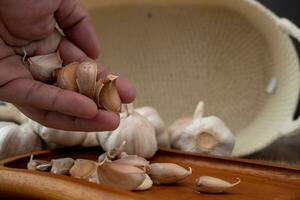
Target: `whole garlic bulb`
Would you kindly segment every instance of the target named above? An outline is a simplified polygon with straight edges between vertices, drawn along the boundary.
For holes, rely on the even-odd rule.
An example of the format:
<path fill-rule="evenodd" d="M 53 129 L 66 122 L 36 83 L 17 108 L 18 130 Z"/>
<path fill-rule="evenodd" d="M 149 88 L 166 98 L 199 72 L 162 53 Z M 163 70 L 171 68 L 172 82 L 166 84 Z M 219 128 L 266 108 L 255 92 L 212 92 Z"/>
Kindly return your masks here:
<path fill-rule="evenodd" d="M 132 155 L 137 155 L 146 158 L 151 158 L 156 152 L 158 148 L 157 143 L 155 132 L 154 128 L 146 118 L 134 111 L 133 106 L 131 105 L 127 105 L 127 110 L 125 114 L 121 115 L 121 119 L 119 127 L 115 130 L 111 132 L 107 132 L 97 133 L 98 140 L 99 140 L 102 147 L 105 151 L 109 151 L 120 146 L 126 140 L 126 145 L 124 151 Z"/>
<path fill-rule="evenodd" d="M 145 107 L 136 108 L 135 111 L 146 118 L 151 123 L 155 130 L 156 134 L 157 141 L 158 143 L 158 147 L 166 148 L 170 148 L 169 135 L 166 131 L 165 124 L 157 111 L 153 108 L 149 106 L 145 106 Z"/>
<path fill-rule="evenodd" d="M 14 122 L 18 124 L 22 124 L 27 122 L 28 120 L 28 118 L 17 109 L 14 105 L 9 103 L 3 102 L 0 101 L 1 105 L 0 106 L 0 121 L 7 121 Z"/>
<path fill-rule="evenodd" d="M 230 156 L 233 150 L 235 143 L 235 137 L 229 129 L 222 120 L 215 116 L 203 117 L 204 103 L 200 102 L 197 107 L 192 121 L 187 123 L 181 129 L 177 131 L 171 132 L 172 136 L 172 146 L 177 149 L 184 151 L 191 152 L 199 152 L 223 156 Z"/>
<path fill-rule="evenodd" d="M 28 153 L 35 150 L 38 150 L 42 149 L 42 143 L 39 137 L 34 133 L 29 124 L 26 123 L 21 125 L 20 126 L 14 123 L 4 122 L 0 122 L 0 159 L 3 159 L 12 156 L 25 153 Z"/>

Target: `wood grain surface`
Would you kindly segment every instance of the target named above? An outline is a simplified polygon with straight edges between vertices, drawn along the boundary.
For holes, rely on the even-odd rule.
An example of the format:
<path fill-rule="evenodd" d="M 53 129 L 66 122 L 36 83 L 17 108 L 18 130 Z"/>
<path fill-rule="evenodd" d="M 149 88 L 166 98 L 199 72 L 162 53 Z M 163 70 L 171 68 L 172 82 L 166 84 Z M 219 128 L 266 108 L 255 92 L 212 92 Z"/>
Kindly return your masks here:
<path fill-rule="evenodd" d="M 167 186 L 154 186 L 148 191 L 130 192 L 108 186 L 98 185 L 81 180 L 65 176 L 55 175 L 44 172 L 32 172 L 25 169 L 30 155 L 26 155 L 13 158 L 0 162 L 0 198 L 19 199 L 76 200 L 87 199 L 91 200 L 122 199 L 140 199 L 183 200 L 187 199 L 191 200 L 202 199 L 228 199 L 232 200 L 255 199 L 266 199 L 295 200 L 300 199 L 300 168 L 269 163 L 248 160 L 229 158 L 222 158 L 204 155 L 182 153 L 171 150 L 161 150 L 157 154 L 150 162 L 169 162 L 176 163 L 185 167 L 192 167 L 194 173 L 185 181 L 177 185 Z M 241 184 L 231 189 L 228 193 L 219 195 L 196 193 L 194 183 L 196 178 L 203 175 L 207 175 L 221 178 L 234 183 L 237 176 L 242 180 Z M 83 158 L 96 160 L 101 151 L 99 148 L 78 149 L 72 148 L 62 150 L 35 152 L 35 158 L 49 160 L 55 158 L 67 157 L 78 158 Z"/>

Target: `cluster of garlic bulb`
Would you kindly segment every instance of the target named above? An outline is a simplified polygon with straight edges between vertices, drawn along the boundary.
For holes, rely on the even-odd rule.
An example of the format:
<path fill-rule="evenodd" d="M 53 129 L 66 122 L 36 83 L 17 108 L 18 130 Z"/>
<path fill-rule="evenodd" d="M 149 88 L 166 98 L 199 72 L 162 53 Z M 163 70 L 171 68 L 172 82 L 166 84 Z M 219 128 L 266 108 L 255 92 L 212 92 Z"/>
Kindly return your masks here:
<path fill-rule="evenodd" d="M 115 84 L 118 77 L 111 74 L 104 78 L 97 79 L 98 68 L 96 62 L 92 61 L 88 61 L 79 63 L 77 62 L 71 63 L 65 66 L 62 66 L 62 61 L 58 53 L 52 53 L 52 54 L 36 56 L 28 58 L 29 68 L 31 73 L 35 79 L 47 83 L 52 83 L 57 86 L 63 89 L 72 91 L 77 92 L 90 98 L 95 101 L 98 107 L 106 110 L 118 113 L 121 109 L 121 100 Z"/>
<path fill-rule="evenodd" d="M 37 171 L 48 171 L 51 173 L 63 175 L 69 175 L 72 177 L 86 180 L 93 183 L 107 185 L 131 191 L 138 190 L 147 190 L 151 188 L 153 184 L 159 185 L 162 184 L 173 184 L 181 181 L 188 177 L 192 172 L 191 168 L 188 170 L 176 164 L 170 163 L 154 163 L 150 164 L 150 162 L 143 158 L 136 155 L 129 155 L 123 151 L 124 147 L 124 143 L 123 141 L 122 146 L 107 152 L 99 156 L 98 162 L 92 160 L 82 159 L 62 158 L 49 161 L 33 159 L 32 155 L 27 165 L 27 169 Z"/>
<path fill-rule="evenodd" d="M 109 151 L 121 145 L 123 141 L 126 141 L 127 143 L 125 150 L 128 154 L 135 154 L 142 157 L 147 158 L 151 158 L 155 154 L 158 149 L 155 130 L 154 128 L 148 120 L 134 110 L 132 104 L 127 104 L 129 105 L 125 105 L 125 112 L 121 114 L 121 119 L 119 127 L 115 130 L 111 132 L 102 132 L 97 134 L 98 139 L 102 147 L 105 151 Z"/>
<path fill-rule="evenodd" d="M 39 150 L 43 148 L 42 140 L 35 134 L 31 127 L 27 122 L 27 118 L 23 115 L 13 106 L 7 103 L 1 102 L 0 109 L 0 160 L 6 158 L 16 155 L 27 153 L 31 152 L 35 150 Z"/>
<path fill-rule="evenodd" d="M 230 130 L 225 124 L 222 120 L 215 116 L 203 117 L 204 109 L 204 102 L 199 102 L 194 114 L 193 118 L 185 117 L 187 118 L 182 118 L 176 121 L 170 126 L 168 130 L 170 137 L 172 147 L 183 151 L 192 152 L 198 152 L 205 153 L 222 156 L 230 156 L 233 150 L 235 143 L 235 138 L 233 134 Z"/>

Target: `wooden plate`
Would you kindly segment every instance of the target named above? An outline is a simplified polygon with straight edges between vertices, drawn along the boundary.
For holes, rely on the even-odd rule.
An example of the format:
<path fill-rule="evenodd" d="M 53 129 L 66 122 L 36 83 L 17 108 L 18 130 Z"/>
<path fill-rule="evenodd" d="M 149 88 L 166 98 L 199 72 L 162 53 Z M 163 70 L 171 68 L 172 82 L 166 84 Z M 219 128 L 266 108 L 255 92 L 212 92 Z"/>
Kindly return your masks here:
<path fill-rule="evenodd" d="M 65 176 L 55 175 L 44 172 L 33 172 L 25 169 L 30 155 L 24 155 L 5 160 L 0 163 L 0 195 L 1 199 L 5 198 L 14 199 L 21 199 L 70 200 L 106 200 L 119 199 L 123 200 L 128 199 L 150 199 L 171 200 L 226 199 L 236 200 L 247 199 L 269 199 L 292 200 L 300 199 L 300 168 L 287 166 L 283 166 L 262 162 L 239 159 L 227 158 L 222 158 L 204 155 L 183 153 L 171 150 L 161 150 L 157 154 L 150 162 L 169 162 L 176 163 L 185 167 L 192 167 L 194 173 L 183 182 L 177 185 L 169 186 L 154 186 L 148 191 L 134 192 L 130 192 L 108 186 L 98 185 L 81 180 Z M 195 179 L 202 175 L 207 175 L 221 178 L 234 183 L 237 176 L 242 180 L 241 184 L 231 189 L 228 193 L 216 195 L 210 194 L 201 194 L 194 191 L 194 185 Z M 42 151 L 34 153 L 36 159 L 43 159 L 47 160 L 64 157 L 83 158 L 96 160 L 101 151 L 99 148 L 87 148 L 85 149 L 71 148 L 53 151 Z"/>

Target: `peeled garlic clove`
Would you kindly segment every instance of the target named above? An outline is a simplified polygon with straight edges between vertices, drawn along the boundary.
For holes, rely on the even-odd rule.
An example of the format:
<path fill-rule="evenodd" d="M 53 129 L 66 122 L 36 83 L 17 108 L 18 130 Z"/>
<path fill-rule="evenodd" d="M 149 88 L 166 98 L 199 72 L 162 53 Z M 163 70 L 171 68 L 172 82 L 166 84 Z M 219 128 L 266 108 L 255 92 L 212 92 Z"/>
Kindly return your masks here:
<path fill-rule="evenodd" d="M 52 166 L 52 167 L 50 172 L 56 174 L 66 175 L 70 173 L 69 172 L 74 163 L 74 159 L 70 158 L 60 158 L 62 159 L 57 159 L 51 160 Z"/>
<path fill-rule="evenodd" d="M 126 165 L 131 165 L 139 168 L 144 170 L 146 172 L 148 170 L 149 166 L 149 161 L 148 161 L 145 159 L 136 155 L 128 155 L 127 153 L 123 152 L 119 155 L 120 158 L 114 161 L 114 163 Z"/>
<path fill-rule="evenodd" d="M 28 170 L 37 171 L 46 171 L 50 166 L 51 168 L 51 163 L 47 161 L 43 160 L 41 160 L 33 159 L 33 155 L 31 155 L 30 160 L 27 164 L 27 168 Z"/>
<path fill-rule="evenodd" d="M 222 156 L 230 156 L 233 150 L 235 142 L 235 137 L 229 129 L 222 120 L 214 116 L 210 116 L 195 120 L 182 131 L 179 138 L 173 144 L 174 147 L 181 150 L 191 152 L 199 152 Z"/>
<path fill-rule="evenodd" d="M 157 142 L 154 128 L 146 118 L 135 112 L 132 107 L 132 109 L 127 111 L 125 115 L 121 119 L 120 124 L 118 128 L 110 133 L 102 134 L 104 133 L 98 133 L 97 135 L 101 145 L 104 150 L 108 151 L 117 147 L 124 141 L 128 142 L 127 143 L 124 151 L 131 155 L 137 155 L 144 158 L 151 158 L 156 152 L 158 148 L 157 146 Z"/>
<path fill-rule="evenodd" d="M 51 54 L 38 56 L 30 57 L 28 60 L 29 65 L 29 69 L 34 79 L 44 82 L 48 82 L 53 80 L 53 72 L 54 70 L 62 67 L 62 61 L 59 55 L 59 53 L 53 53 Z"/>
<path fill-rule="evenodd" d="M 104 85 L 101 80 L 97 81 L 96 84 L 95 89 L 94 100 L 99 108 L 103 107 L 102 106 L 100 100 L 100 93 Z"/>
<path fill-rule="evenodd" d="M 185 127 L 191 123 L 193 119 L 190 117 L 182 117 L 184 118 L 180 118 L 175 121 L 171 125 L 167 130 L 167 132 L 168 132 L 171 145 L 172 146 L 174 147 L 174 143 L 178 140 L 182 133 L 182 131 Z"/>
<path fill-rule="evenodd" d="M 97 104 L 99 105 L 99 104 L 106 110 L 118 113 L 119 112 L 121 111 L 121 99 L 118 92 L 116 85 L 116 81 L 118 77 L 113 75 L 108 75 L 106 80 L 102 81 L 103 83 L 104 81 L 104 85 L 102 88 L 99 95 L 99 100 Z"/>
<path fill-rule="evenodd" d="M 146 107 L 143 107 L 135 109 L 135 111 L 146 118 L 154 128 L 156 133 L 156 137 L 158 142 L 158 147 L 165 148 L 169 148 L 170 146 L 169 136 L 165 129 L 165 125 L 162 119 L 159 114 L 154 108 L 148 106 L 144 106 Z"/>
<path fill-rule="evenodd" d="M 170 163 L 152 163 L 154 164 L 150 164 L 150 170 L 149 175 L 154 183 L 155 184 L 159 185 L 160 184 L 173 184 L 183 180 L 184 179 L 192 173 L 192 169 L 190 167 L 188 171 L 184 168 L 176 164 Z"/>
<path fill-rule="evenodd" d="M 104 162 L 103 164 L 98 166 L 97 168 L 98 180 L 100 184 L 110 185 L 111 186 L 121 188 L 128 190 L 139 190 L 143 189 L 144 190 L 148 189 L 152 186 L 151 181 L 144 172 L 144 171 L 137 167 L 129 165 L 118 164 L 113 162 Z"/>
<path fill-rule="evenodd" d="M 229 189 L 239 184 L 241 179 L 237 178 L 237 182 L 232 184 L 226 181 L 213 177 L 205 176 L 201 176 L 203 177 L 199 177 L 196 181 L 196 187 L 197 191 L 201 192 L 210 193 L 223 193 Z"/>
<path fill-rule="evenodd" d="M 95 91 L 96 80 L 97 76 L 97 65 L 95 62 L 87 61 L 80 63 L 80 64 L 77 71 L 77 78 L 76 80 L 78 88 L 80 93 L 92 99 Z"/>
<path fill-rule="evenodd" d="M 77 71 L 79 64 L 80 63 L 75 62 L 67 65 L 60 69 L 54 71 L 54 75 L 56 78 L 56 85 L 61 88 L 64 89 L 72 91 L 78 91 L 78 88 L 76 83 Z"/>
<path fill-rule="evenodd" d="M 91 182 L 97 183 L 97 175 L 96 177 L 97 171 L 96 173 L 97 166 L 97 162 L 89 160 L 83 159 L 76 159 L 73 166 L 72 167 L 69 172 L 72 177 L 77 178 L 83 179 L 87 180 Z"/>

